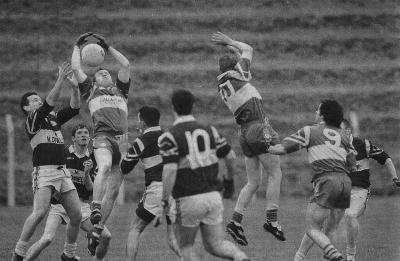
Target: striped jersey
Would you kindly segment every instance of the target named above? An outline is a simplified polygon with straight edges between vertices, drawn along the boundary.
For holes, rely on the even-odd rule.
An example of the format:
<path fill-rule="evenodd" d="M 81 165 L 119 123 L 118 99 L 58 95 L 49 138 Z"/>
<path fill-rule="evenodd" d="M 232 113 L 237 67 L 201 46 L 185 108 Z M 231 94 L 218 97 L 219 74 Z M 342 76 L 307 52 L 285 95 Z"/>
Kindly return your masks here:
<path fill-rule="evenodd" d="M 94 134 L 103 133 L 114 135 L 121 135 L 128 132 L 128 108 L 127 103 L 130 81 L 127 83 L 123 83 L 117 78 L 115 86 L 107 87 L 100 87 L 93 84 L 92 80 L 88 78 L 83 83 L 79 83 L 79 88 L 83 98 L 87 101 L 89 110 L 94 124 Z"/>
<path fill-rule="evenodd" d="M 164 164 L 173 163 L 178 163 L 178 169 L 175 184 L 173 188 L 172 197 L 177 198 L 204 193 L 217 190 L 218 180 L 217 181 L 218 169 L 218 158 L 222 158 L 226 156 L 231 149 L 225 138 L 220 136 L 217 130 L 212 126 L 203 125 L 198 122 L 190 115 L 180 117 L 174 122 L 174 126 L 167 132 L 160 136 L 159 143 L 160 152 Z"/>
<path fill-rule="evenodd" d="M 49 105 L 45 100 L 42 106 L 36 110 L 29 113 L 26 119 L 25 128 L 27 134 L 33 151 L 33 167 L 48 165 L 65 165 L 64 148 L 64 140 L 61 131 L 61 126 L 66 122 L 79 113 L 79 109 L 74 109 L 70 107 L 65 107 L 57 112 L 53 111 L 54 107 Z"/>
<path fill-rule="evenodd" d="M 355 186 L 364 188 L 368 188 L 370 185 L 370 174 L 369 159 L 371 158 L 378 162 L 379 164 L 384 165 L 387 159 L 391 157 L 384 151 L 378 147 L 372 144 L 370 140 L 354 137 L 353 142 L 354 147 L 357 152 L 356 159 L 356 171 L 352 171 L 349 175 L 352 182 L 352 186 Z"/>
<path fill-rule="evenodd" d="M 307 148 L 308 154 L 308 159 L 315 175 L 314 175 L 313 180 L 317 178 L 322 174 L 330 172 L 335 172 L 350 173 L 347 164 L 347 155 L 351 153 L 356 154 L 352 144 L 352 137 L 343 130 L 332 126 L 328 126 L 324 123 L 311 126 L 306 126 L 296 132 L 283 140 L 282 143 L 287 152 L 291 152 L 299 150 L 302 148 Z"/>
<path fill-rule="evenodd" d="M 265 116 L 262 103 L 262 97 L 258 91 L 250 82 L 252 77 L 250 71 L 250 65 L 251 61 L 245 57 L 241 57 L 234 70 L 230 70 L 221 74 L 217 77 L 218 81 L 218 91 L 223 101 L 234 115 L 237 123 L 240 124 L 256 120 L 263 120 Z"/>
<path fill-rule="evenodd" d="M 126 174 L 133 170 L 133 169 L 140 160 L 143 163 L 145 175 L 145 186 L 151 185 L 151 182 L 155 181 L 162 182 L 162 174 L 163 168 L 162 159 L 159 152 L 158 143 L 158 139 L 163 132 L 160 126 L 155 126 L 146 129 L 140 137 L 136 138 L 132 145 L 129 149 L 128 152 L 124 158 L 121 163 L 121 170 L 123 174 Z"/>

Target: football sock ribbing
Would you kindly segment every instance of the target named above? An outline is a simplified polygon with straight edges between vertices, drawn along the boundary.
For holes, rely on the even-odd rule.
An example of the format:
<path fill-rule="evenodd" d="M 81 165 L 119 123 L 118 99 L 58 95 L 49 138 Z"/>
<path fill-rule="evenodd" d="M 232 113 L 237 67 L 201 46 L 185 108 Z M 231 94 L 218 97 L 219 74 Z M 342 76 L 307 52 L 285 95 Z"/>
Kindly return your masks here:
<path fill-rule="evenodd" d="M 330 260 L 337 257 L 341 256 L 341 255 L 338 251 L 332 244 L 327 244 L 323 249 L 324 254 L 324 258 Z"/>
<path fill-rule="evenodd" d="M 77 251 L 77 243 L 72 243 L 72 244 L 65 242 L 64 247 L 64 252 L 66 256 L 71 258 L 75 256 Z"/>
<path fill-rule="evenodd" d="M 232 216 L 232 220 L 235 222 L 239 223 L 239 224 L 241 223 L 243 218 L 243 214 L 240 213 L 236 211 L 234 211 Z"/>
<path fill-rule="evenodd" d="M 305 258 L 305 254 L 298 251 L 299 252 L 296 252 L 294 259 L 294 261 L 303 261 Z"/>
<path fill-rule="evenodd" d="M 101 208 L 101 201 L 92 201 L 90 205 L 90 208 L 91 210 L 98 209 L 100 210 Z"/>
<path fill-rule="evenodd" d="M 23 241 L 18 241 L 15 248 L 15 253 L 21 256 L 25 257 L 29 247 L 28 248 L 29 244 L 30 243 Z"/>
<path fill-rule="evenodd" d="M 266 211 L 266 221 L 268 221 L 272 223 L 273 222 L 277 222 L 277 215 L 278 209 L 269 209 L 267 210 Z"/>
<path fill-rule="evenodd" d="M 356 254 L 356 247 L 352 248 L 347 246 L 346 249 L 346 254 L 349 258 L 349 256 L 354 258 L 354 257 Z"/>

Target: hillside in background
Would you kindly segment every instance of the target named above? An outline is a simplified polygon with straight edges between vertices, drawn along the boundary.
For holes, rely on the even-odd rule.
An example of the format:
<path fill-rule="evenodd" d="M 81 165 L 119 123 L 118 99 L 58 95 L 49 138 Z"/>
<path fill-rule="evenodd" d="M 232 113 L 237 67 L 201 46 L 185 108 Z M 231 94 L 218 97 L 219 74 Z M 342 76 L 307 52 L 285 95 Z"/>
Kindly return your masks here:
<path fill-rule="evenodd" d="M 70 58 L 74 41 L 82 32 L 93 31 L 104 35 L 110 44 L 126 55 L 131 60 L 133 81 L 131 86 L 129 102 L 131 138 L 135 136 L 137 108 L 149 103 L 160 108 L 162 112 L 162 126 L 166 128 L 173 123 L 169 96 L 173 89 L 184 88 L 193 91 L 198 98 L 195 113 L 200 120 L 214 124 L 229 140 L 239 156 L 238 163 L 241 172 L 237 180 L 237 189 L 245 182 L 244 162 L 237 138 L 237 127 L 230 113 L 217 95 L 216 86 L 218 57 L 224 49 L 211 45 L 210 34 L 220 30 L 239 40 L 247 42 L 255 48 L 253 72 L 253 82 L 263 96 L 265 108 L 275 129 L 284 137 L 305 125 L 313 123 L 315 111 L 321 98 L 333 98 L 338 99 L 347 111 L 353 107 L 359 112 L 362 135 L 371 139 L 390 154 L 399 170 L 399 122 L 400 74 L 399 61 L 400 47 L 398 38 L 400 13 L 396 6 L 400 2 L 393 0 L 296 0 L 188 1 L 179 0 L 169 1 L 124 0 L 106 1 L 39 1 L 17 0 L 13 1 L 2 1 L 0 16 L 0 62 L 1 78 L 0 100 L 1 122 L 0 140 L 3 149 L 0 158 L 0 202 L 5 203 L 6 184 L 5 179 L 7 162 L 5 146 L 7 141 L 4 119 L 6 113 L 12 114 L 16 123 L 17 173 L 17 203 L 29 203 L 32 196 L 30 192 L 31 150 L 23 128 L 24 118 L 19 108 L 19 99 L 24 92 L 33 89 L 37 90 L 44 96 L 55 82 L 57 65 Z M 282 157 L 284 178 L 282 188 L 284 195 L 307 195 L 311 188 L 311 175 L 304 152 Z M 390 194 L 394 192 L 389 179 L 377 164 L 373 164 L 373 191 L 377 194 Z M 142 172 L 138 169 L 128 176 L 127 193 L 130 199 L 142 190 L 143 183 Z M 80 116 L 65 126 L 64 135 L 69 140 L 71 126 L 79 121 L 91 121 L 85 104 Z M 104 67 L 115 72 L 115 63 L 107 58 Z M 67 104 L 67 90 L 61 104 Z"/>

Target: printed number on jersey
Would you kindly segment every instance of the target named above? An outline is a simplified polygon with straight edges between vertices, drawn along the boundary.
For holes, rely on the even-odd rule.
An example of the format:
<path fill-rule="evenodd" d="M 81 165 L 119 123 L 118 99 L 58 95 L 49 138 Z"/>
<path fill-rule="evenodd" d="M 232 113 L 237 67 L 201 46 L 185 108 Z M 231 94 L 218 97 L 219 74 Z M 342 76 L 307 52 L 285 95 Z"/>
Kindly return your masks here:
<path fill-rule="evenodd" d="M 324 129 L 323 132 L 324 136 L 329 139 L 329 141 L 325 141 L 325 144 L 328 146 L 335 147 L 339 147 L 341 143 L 341 135 L 337 131 L 330 129 Z"/>
<path fill-rule="evenodd" d="M 211 140 L 208 132 L 202 129 L 196 129 L 191 133 L 190 131 L 186 131 L 185 134 L 189 150 L 189 154 L 187 156 L 188 160 L 192 169 L 196 169 L 196 168 L 209 166 L 218 161 L 217 160 L 215 153 L 212 153 L 211 146 Z"/>
<path fill-rule="evenodd" d="M 235 94 L 235 91 L 233 86 L 229 80 L 228 80 L 223 83 L 219 85 L 218 90 L 222 98 L 225 102 L 232 96 Z"/>

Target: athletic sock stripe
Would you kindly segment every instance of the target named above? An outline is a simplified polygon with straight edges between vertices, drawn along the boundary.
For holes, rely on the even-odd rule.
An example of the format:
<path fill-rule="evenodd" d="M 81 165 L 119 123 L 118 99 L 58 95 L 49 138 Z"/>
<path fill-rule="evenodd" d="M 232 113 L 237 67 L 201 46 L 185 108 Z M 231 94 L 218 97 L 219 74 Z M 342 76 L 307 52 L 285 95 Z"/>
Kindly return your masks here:
<path fill-rule="evenodd" d="M 333 247 L 333 245 L 331 244 L 326 245 L 324 248 L 323 246 L 323 251 L 324 251 L 329 247 Z"/>

